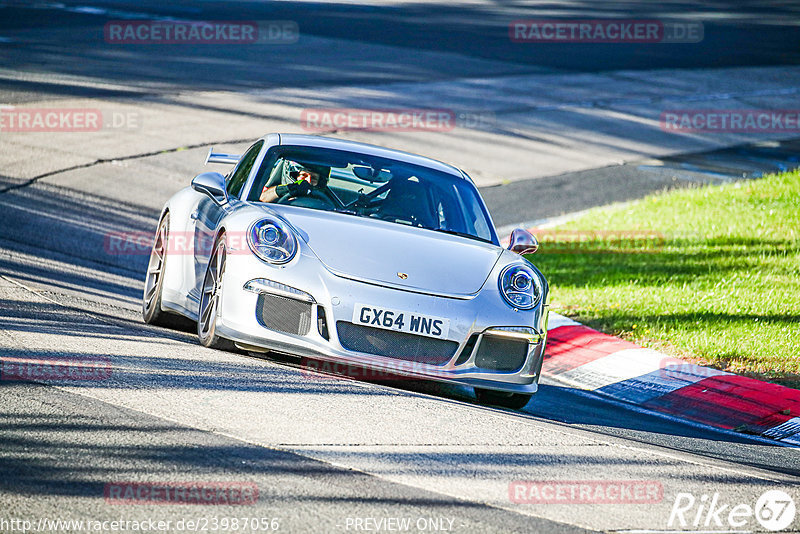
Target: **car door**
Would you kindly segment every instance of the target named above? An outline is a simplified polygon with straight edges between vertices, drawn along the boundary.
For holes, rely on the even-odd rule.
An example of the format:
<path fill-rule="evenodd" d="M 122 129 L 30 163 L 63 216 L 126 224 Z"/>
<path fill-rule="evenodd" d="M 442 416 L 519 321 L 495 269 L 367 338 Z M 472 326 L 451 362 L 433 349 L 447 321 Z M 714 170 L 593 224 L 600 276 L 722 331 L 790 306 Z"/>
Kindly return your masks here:
<path fill-rule="evenodd" d="M 194 286 L 190 292 L 190 299 L 198 304 L 203 279 L 213 246 L 213 241 L 219 223 L 224 216 L 238 206 L 241 202 L 239 195 L 250 174 L 263 146 L 263 141 L 260 140 L 248 149 L 240 159 L 235 168 L 226 176 L 226 190 L 228 194 L 228 203 L 220 203 L 207 196 L 203 195 L 191 217 L 195 222 L 194 239 Z"/>

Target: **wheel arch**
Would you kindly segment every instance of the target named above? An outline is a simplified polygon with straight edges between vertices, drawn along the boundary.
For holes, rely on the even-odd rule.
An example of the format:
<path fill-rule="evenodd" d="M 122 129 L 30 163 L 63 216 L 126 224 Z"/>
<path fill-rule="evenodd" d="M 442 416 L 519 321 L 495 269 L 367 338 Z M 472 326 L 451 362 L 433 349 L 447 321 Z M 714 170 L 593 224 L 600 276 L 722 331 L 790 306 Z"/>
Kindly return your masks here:
<path fill-rule="evenodd" d="M 193 254 L 175 254 L 174 247 L 168 246 L 165 256 L 164 279 L 162 303 L 162 309 L 183 315 L 191 319 L 195 319 L 190 311 L 193 307 L 190 303 L 188 295 L 194 281 L 194 259 Z M 200 195 L 189 186 L 174 194 L 165 204 L 161 210 L 161 214 L 158 220 L 160 224 L 164 217 L 169 217 L 169 233 L 173 238 L 177 234 L 184 234 L 186 239 L 193 238 L 194 230 L 190 215 L 195 210 L 200 199 Z"/>

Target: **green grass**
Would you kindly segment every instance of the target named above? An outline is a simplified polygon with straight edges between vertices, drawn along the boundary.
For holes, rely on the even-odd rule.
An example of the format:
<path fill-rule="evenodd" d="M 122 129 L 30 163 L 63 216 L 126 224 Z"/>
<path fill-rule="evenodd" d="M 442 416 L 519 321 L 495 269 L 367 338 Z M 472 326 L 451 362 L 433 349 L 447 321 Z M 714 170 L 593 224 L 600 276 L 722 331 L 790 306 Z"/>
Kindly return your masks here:
<path fill-rule="evenodd" d="M 542 243 L 539 252 L 529 257 L 543 272 L 551 284 L 551 309 L 597 329 L 700 364 L 800 388 L 800 172 L 795 171 L 751 181 L 656 194 L 636 202 L 592 210 L 585 215 L 553 230 L 536 232 Z"/>

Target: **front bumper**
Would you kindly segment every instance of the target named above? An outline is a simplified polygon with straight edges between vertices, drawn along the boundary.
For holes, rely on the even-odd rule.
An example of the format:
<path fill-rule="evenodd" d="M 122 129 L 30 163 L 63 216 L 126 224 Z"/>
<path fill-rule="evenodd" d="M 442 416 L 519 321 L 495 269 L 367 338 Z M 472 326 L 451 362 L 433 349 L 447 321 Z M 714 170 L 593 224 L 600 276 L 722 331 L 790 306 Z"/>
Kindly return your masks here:
<path fill-rule="evenodd" d="M 548 307 L 543 305 L 528 311 L 514 310 L 504 302 L 495 284 L 488 283 L 480 293 L 466 300 L 411 292 L 341 278 L 325 270 L 314 256 L 302 253 L 286 266 L 270 266 L 243 251 L 228 256 L 217 320 L 217 333 L 247 349 L 283 352 L 303 357 L 352 365 L 414 379 L 435 380 L 500 391 L 529 394 L 536 392 L 546 344 Z M 433 364 L 426 363 L 426 354 L 412 354 L 399 358 L 347 349 L 340 338 L 338 324 L 351 322 L 356 303 L 371 304 L 391 309 L 407 310 L 423 315 L 449 318 L 450 326 L 447 338 L 455 348 L 451 357 Z M 302 303 L 307 307 L 309 324 L 293 332 L 283 326 L 278 329 L 268 328 L 258 314 L 260 293 Z M 497 347 L 520 347 L 525 352 L 518 357 L 519 365 L 510 370 L 498 364 Z M 300 292 L 286 291 L 276 284 L 252 283 L 260 279 L 272 280 Z M 494 347 L 494 359 L 486 359 L 484 347 Z M 321 315 L 327 329 L 321 328 Z"/>

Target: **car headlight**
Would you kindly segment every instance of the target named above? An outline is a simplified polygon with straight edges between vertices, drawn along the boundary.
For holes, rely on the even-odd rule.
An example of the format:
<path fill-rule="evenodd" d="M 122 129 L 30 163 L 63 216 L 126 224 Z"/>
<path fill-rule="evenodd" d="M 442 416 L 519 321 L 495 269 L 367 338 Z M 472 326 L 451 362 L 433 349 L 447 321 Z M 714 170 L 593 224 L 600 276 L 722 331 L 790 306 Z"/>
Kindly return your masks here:
<path fill-rule="evenodd" d="M 289 262 L 295 255 L 297 251 L 297 241 L 293 234 L 286 224 L 276 218 L 263 218 L 252 224 L 247 234 L 248 244 L 253 253 L 266 262 L 274 264 L 281 264 Z"/>
<path fill-rule="evenodd" d="M 536 306 L 541 299 L 542 291 L 542 284 L 538 275 L 531 269 L 523 265 L 510 265 L 501 272 L 499 279 L 499 285 L 500 291 L 507 303 L 515 308 L 524 309 L 530 309 Z"/>

